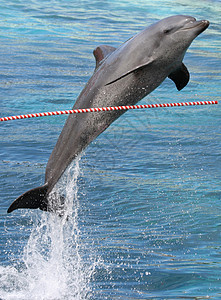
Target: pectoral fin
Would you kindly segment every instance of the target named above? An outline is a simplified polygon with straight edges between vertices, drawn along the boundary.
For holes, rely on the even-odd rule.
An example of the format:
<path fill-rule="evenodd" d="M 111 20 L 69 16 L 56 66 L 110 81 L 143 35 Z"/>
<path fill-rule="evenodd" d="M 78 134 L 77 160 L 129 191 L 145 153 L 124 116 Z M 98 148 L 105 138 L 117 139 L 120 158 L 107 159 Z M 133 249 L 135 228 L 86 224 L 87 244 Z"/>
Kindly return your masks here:
<path fill-rule="evenodd" d="M 190 76 L 188 70 L 184 64 L 182 63 L 181 67 L 179 68 L 175 71 L 171 73 L 168 77 L 169 78 L 174 82 L 176 86 L 179 91 L 181 90 L 188 84 Z"/>
<path fill-rule="evenodd" d="M 155 60 L 151 59 L 149 61 L 144 63 L 144 64 L 139 65 L 130 70 L 127 70 L 129 71 L 123 73 L 119 76 L 105 84 L 106 86 L 116 82 L 121 79 L 134 72 L 140 70 L 149 65 Z"/>

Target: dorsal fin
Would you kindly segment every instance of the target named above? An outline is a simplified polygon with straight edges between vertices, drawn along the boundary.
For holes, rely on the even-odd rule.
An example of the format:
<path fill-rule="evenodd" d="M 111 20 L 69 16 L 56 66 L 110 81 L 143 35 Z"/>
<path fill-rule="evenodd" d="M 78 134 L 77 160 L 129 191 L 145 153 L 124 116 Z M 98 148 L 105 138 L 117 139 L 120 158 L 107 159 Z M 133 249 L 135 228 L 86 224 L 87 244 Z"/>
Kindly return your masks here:
<path fill-rule="evenodd" d="M 116 50 L 116 48 L 111 46 L 105 45 L 101 45 L 97 47 L 93 52 L 94 56 L 96 60 L 96 68 L 97 68 L 102 60 L 107 56 Z"/>

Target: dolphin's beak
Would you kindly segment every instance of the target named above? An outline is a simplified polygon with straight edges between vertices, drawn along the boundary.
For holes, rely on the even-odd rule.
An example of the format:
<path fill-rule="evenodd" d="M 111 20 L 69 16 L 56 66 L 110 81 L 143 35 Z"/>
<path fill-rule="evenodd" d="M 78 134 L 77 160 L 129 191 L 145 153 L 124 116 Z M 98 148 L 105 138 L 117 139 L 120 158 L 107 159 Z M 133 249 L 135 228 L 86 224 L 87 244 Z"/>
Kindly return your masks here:
<path fill-rule="evenodd" d="M 198 35 L 208 28 L 209 24 L 210 24 L 208 20 L 202 20 L 198 21 L 194 20 L 195 21 L 191 20 L 188 24 L 186 24 L 185 28 L 182 28 L 185 30 L 194 29 L 196 30 L 196 34 Z"/>
<path fill-rule="evenodd" d="M 209 24 L 210 24 L 208 20 L 200 20 L 202 21 L 197 21 L 196 20 L 195 25 L 194 27 L 199 30 L 198 33 L 199 34 L 201 33 L 208 28 Z"/>

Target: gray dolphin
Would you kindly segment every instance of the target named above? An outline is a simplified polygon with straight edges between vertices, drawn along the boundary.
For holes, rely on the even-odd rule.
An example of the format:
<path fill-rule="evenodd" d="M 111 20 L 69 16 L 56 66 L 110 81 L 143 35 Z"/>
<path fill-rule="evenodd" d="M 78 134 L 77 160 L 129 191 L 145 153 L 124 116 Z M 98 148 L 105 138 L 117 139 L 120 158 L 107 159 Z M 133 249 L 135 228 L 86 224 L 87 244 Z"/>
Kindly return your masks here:
<path fill-rule="evenodd" d="M 107 106 L 133 105 L 150 93 L 156 88 L 168 77 L 173 80 L 178 90 L 180 90 L 186 86 L 189 80 L 189 73 L 182 61 L 187 50 L 193 40 L 210 25 L 208 20 L 197 21 L 193 17 L 181 15 L 166 18 L 146 28 L 123 44 L 118 48 L 102 45 L 96 48 L 93 53 L 96 59 L 96 66 L 95 71 L 76 101 L 73 109 Z M 113 122 L 125 111 L 116 111 L 114 112 L 103 112 L 69 115 L 47 164 L 44 185 L 27 191 L 15 200 L 8 209 L 8 213 L 19 208 L 30 208 L 34 209 L 39 208 L 42 210 L 51 211 L 48 199 L 50 193 L 55 185 L 71 162 L 81 153 L 83 149 L 109 126 Z M 61 201 L 61 196 L 58 195 L 57 202 Z"/>

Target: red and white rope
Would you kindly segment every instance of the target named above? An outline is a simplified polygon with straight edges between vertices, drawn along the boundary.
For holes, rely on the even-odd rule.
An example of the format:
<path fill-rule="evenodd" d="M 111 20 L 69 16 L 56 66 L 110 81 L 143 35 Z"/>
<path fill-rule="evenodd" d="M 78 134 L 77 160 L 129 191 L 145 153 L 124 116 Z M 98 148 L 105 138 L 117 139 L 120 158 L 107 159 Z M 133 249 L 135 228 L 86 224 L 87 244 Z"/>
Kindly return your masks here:
<path fill-rule="evenodd" d="M 195 102 L 188 102 L 174 103 L 154 104 L 137 105 L 119 106 L 110 107 L 90 108 L 79 109 L 69 110 L 60 111 L 46 112 L 38 113 L 21 115 L 5 117 L 0 118 L 0 122 L 14 120 L 30 118 L 49 116 L 62 115 L 69 114 L 86 113 L 91 112 L 112 111 L 124 110 L 137 109 L 152 108 L 167 107 L 188 106 L 199 105 L 203 105 L 218 104 L 218 101 L 199 101 Z"/>

